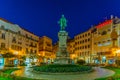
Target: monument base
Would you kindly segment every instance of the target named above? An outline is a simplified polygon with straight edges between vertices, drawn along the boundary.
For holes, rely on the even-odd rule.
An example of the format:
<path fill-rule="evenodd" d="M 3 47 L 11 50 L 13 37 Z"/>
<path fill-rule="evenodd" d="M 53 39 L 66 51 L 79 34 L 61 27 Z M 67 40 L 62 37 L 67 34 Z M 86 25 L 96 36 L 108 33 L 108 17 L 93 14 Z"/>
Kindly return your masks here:
<path fill-rule="evenodd" d="M 66 58 L 61 57 L 63 58 L 56 58 L 54 63 L 57 64 L 71 64 L 71 59 L 64 57 Z"/>

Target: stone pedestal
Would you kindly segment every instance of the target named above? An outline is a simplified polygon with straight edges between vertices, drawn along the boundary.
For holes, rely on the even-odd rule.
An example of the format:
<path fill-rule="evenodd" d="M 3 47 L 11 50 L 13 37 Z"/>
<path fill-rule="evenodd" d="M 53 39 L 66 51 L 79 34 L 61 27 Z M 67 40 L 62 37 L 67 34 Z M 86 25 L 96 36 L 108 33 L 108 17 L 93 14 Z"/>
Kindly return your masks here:
<path fill-rule="evenodd" d="M 59 31 L 58 33 L 59 41 L 59 45 L 58 52 L 56 54 L 56 58 L 55 63 L 60 64 L 69 64 L 70 63 L 70 59 L 69 54 L 67 50 L 67 41 L 68 33 L 65 31 Z"/>

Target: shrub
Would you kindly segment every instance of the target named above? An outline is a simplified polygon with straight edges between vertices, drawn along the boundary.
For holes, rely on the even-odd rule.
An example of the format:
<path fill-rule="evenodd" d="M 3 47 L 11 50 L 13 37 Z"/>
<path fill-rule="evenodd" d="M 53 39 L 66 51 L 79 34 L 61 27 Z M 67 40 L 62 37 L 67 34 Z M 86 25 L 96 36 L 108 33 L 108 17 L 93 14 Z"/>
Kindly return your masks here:
<path fill-rule="evenodd" d="M 31 65 L 35 65 L 35 62 L 31 62 Z"/>
<path fill-rule="evenodd" d="M 81 65 L 85 64 L 85 61 L 81 59 L 77 61 L 77 64 Z"/>
<path fill-rule="evenodd" d="M 89 66 L 85 66 L 75 65 L 69 65 L 71 64 L 66 65 L 52 64 L 50 65 L 45 65 L 33 67 L 33 70 L 40 72 L 55 72 L 53 73 L 58 72 L 80 72 L 87 71 L 93 69 Z"/>
<path fill-rule="evenodd" d="M 116 60 L 115 62 L 119 67 L 120 65 L 120 60 Z"/>
<path fill-rule="evenodd" d="M 27 64 L 23 63 L 21 64 L 19 65 L 21 66 L 27 66 Z"/>
<path fill-rule="evenodd" d="M 12 64 L 7 64 L 9 65 L 5 65 L 5 67 L 14 67 L 16 65 Z"/>

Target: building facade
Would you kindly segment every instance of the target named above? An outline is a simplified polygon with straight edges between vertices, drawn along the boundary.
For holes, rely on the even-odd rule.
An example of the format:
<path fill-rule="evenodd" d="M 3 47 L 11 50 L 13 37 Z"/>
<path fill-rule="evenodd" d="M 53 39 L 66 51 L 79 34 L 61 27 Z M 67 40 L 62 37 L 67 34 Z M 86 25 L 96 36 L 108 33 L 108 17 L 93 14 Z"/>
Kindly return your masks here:
<path fill-rule="evenodd" d="M 71 59 L 75 61 L 76 63 L 77 55 L 76 53 L 75 55 L 75 43 L 74 39 L 68 39 L 67 42 L 67 51 L 69 52 L 70 58 Z"/>
<path fill-rule="evenodd" d="M 93 31 L 92 34 L 92 51 L 94 59 L 94 62 L 97 63 L 102 63 L 102 64 L 106 63 L 111 64 L 115 63 L 116 56 L 116 52 L 120 47 L 120 36 L 119 38 L 120 32 L 120 19 L 116 17 L 114 19 L 113 17 L 110 19 L 105 21 L 100 24 L 97 25 L 97 27 L 96 25 L 94 29 L 97 29 Z M 114 36 L 112 37 L 116 36 L 115 34 L 116 32 L 118 36 L 115 41 L 114 45 L 113 46 L 113 41 L 111 37 Z M 115 30 L 112 36 L 111 35 L 113 31 L 114 30 Z"/>
<path fill-rule="evenodd" d="M 53 53 L 52 44 L 52 39 L 48 38 L 50 37 L 44 36 L 42 37 L 40 37 L 39 40 L 39 56 L 41 57 L 40 62 L 45 62 L 46 63 L 51 62 L 49 63 L 53 62 L 54 58 L 55 58 L 55 54 Z"/>
<path fill-rule="evenodd" d="M 33 55 L 38 53 L 38 43 L 39 37 L 28 31 L 20 27 L 19 25 L 11 23 L 8 21 L 1 18 L 0 19 L 0 54 L 12 53 L 13 54 L 17 56 L 19 57 L 17 58 L 21 58 L 23 56 L 28 56 Z"/>
<path fill-rule="evenodd" d="M 79 34 L 74 37 L 75 41 L 75 54 L 77 54 L 77 59 L 82 59 L 86 61 L 88 63 L 90 63 L 91 49 L 92 45 L 91 47 L 91 29 L 90 29 L 85 32 Z"/>

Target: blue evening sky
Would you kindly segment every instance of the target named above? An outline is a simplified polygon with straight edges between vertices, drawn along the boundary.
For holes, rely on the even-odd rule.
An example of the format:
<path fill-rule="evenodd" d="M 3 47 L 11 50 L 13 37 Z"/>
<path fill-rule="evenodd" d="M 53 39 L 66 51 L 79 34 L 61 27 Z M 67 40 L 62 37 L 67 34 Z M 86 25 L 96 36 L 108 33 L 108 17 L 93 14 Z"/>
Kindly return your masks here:
<path fill-rule="evenodd" d="M 69 35 L 72 39 L 76 34 L 78 34 L 87 30 L 92 26 L 90 25 L 96 25 L 101 22 L 103 22 L 106 18 L 109 19 L 110 19 L 110 15 L 112 15 L 120 17 L 120 0 L 0 0 L 0 17 L 1 17 L 21 26 L 22 27 L 39 36 L 41 36 L 40 37 L 45 35 L 53 39 L 53 42 L 55 42 L 59 39 L 58 38 L 57 34 L 60 28 L 57 22 L 58 22 L 61 16 L 61 14 L 64 14 L 68 21 L 68 25 L 66 29 L 69 33 Z"/>

